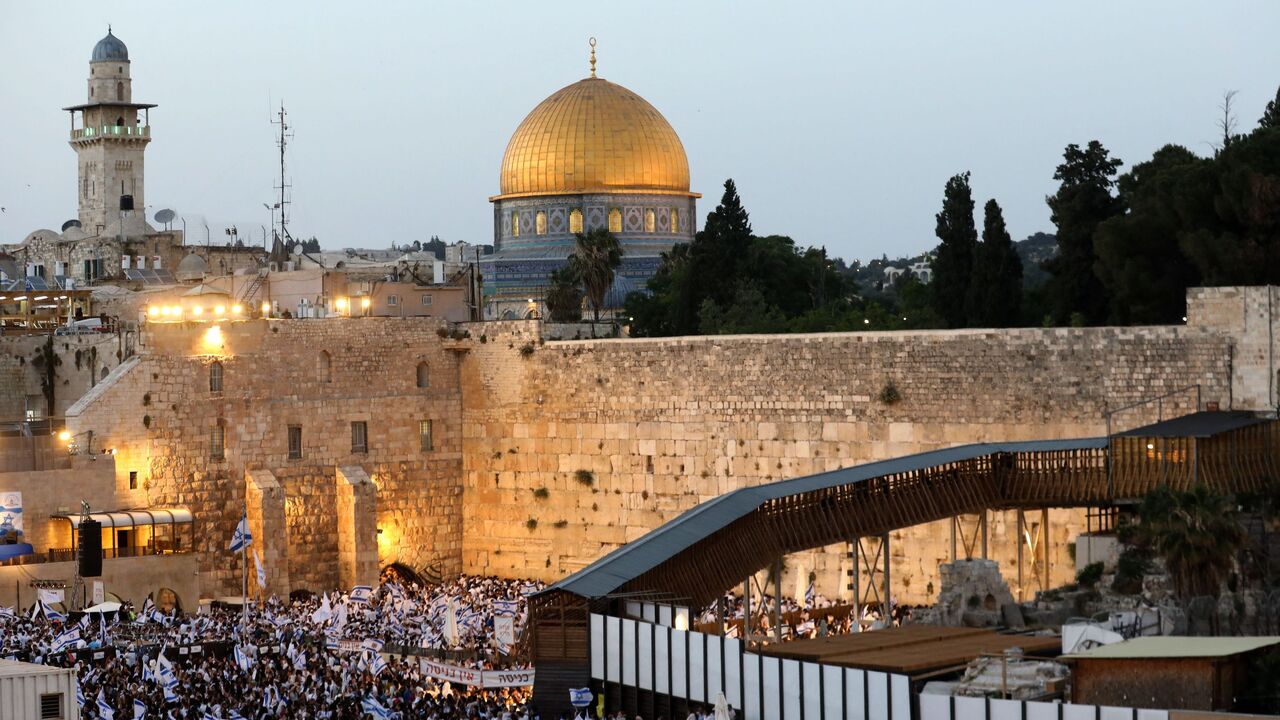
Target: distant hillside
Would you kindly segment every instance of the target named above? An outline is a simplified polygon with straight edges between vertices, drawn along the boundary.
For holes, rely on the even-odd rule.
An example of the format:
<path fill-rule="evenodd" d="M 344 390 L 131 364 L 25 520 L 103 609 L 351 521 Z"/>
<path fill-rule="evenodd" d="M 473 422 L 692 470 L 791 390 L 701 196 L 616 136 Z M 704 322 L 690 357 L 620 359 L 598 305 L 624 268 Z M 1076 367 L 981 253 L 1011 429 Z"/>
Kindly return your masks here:
<path fill-rule="evenodd" d="M 1058 248 L 1055 235 L 1047 233 L 1040 232 L 1034 234 L 1023 240 L 1014 242 L 1023 266 L 1023 287 L 1029 289 L 1036 288 L 1044 284 L 1050 275 L 1040 267 L 1044 262 L 1052 258 L 1057 254 Z"/>

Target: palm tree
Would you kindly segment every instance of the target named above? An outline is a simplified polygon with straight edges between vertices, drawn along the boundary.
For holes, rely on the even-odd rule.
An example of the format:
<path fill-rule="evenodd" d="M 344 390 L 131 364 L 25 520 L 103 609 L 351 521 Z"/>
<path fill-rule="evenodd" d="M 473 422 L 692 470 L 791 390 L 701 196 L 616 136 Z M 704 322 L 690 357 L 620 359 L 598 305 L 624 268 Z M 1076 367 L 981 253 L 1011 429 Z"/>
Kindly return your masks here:
<path fill-rule="evenodd" d="M 594 321 L 598 322 L 606 294 L 613 282 L 616 268 L 619 267 L 624 253 L 616 238 L 606 228 L 596 228 L 585 234 L 580 233 L 576 234 L 576 249 L 568 258 L 569 266 L 581 281 L 587 298 L 592 307 Z"/>
<path fill-rule="evenodd" d="M 573 266 L 567 265 L 553 271 L 550 276 L 550 284 L 544 296 L 551 322 L 577 322 L 581 320 L 583 293 L 580 280 Z"/>
<path fill-rule="evenodd" d="M 1148 548 L 1163 559 L 1179 596 L 1186 599 L 1203 595 L 1217 596 L 1222 584 L 1234 567 L 1235 558 L 1245 543 L 1245 534 L 1234 516 L 1228 497 L 1215 493 L 1202 484 L 1188 491 L 1178 492 L 1164 488 L 1148 493 L 1139 509 L 1139 522 L 1134 538 L 1137 544 Z"/>

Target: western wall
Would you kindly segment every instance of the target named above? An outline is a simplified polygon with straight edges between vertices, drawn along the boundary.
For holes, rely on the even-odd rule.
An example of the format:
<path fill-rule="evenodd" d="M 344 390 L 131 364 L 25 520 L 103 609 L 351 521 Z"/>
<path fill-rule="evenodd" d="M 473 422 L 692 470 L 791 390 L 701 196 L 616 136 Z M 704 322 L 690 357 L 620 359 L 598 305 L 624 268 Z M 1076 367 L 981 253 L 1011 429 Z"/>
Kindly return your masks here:
<path fill-rule="evenodd" d="M 202 595 L 230 594 L 240 586 L 237 561 L 224 549 L 249 495 L 249 519 L 264 543 L 271 592 L 345 585 L 352 565 L 398 562 L 442 571 L 557 579 L 709 498 L 740 487 L 951 445 L 981 441 L 1091 437 L 1106 433 L 1108 410 L 1175 393 L 1112 417 L 1112 430 L 1132 427 L 1215 403 L 1222 408 L 1274 408 L 1275 288 L 1192 290 L 1188 324 L 1163 327 L 931 331 L 544 342 L 545 327 L 534 321 L 472 323 L 468 338 L 448 338 L 440 320 L 376 318 L 314 321 L 250 321 L 222 325 L 221 345 L 209 347 L 205 325 L 151 325 L 139 353 L 68 411 L 68 424 L 79 433 L 92 428 L 102 447 L 115 449 L 120 502 L 191 507 L 196 516 Z M 950 559 L 950 526 L 945 521 L 892 533 L 894 596 L 905 603 L 928 602 L 938 589 L 937 563 Z M 847 547 L 790 557 L 782 589 L 792 593 L 800 569 L 816 571 L 819 592 L 842 597 Z M 1049 523 L 1051 580 L 1055 585 L 1073 580 L 1076 567 L 1065 548 L 1085 526 L 1081 510 L 1054 510 Z M 990 520 L 990 553 L 1012 581 L 1017 553 L 1014 513 L 996 513 Z M 211 458 L 209 435 L 220 419 L 227 429 L 224 460 Z M 352 453 L 352 421 L 368 423 L 368 452 Z M 303 428 L 302 458 L 288 459 L 287 426 Z M 215 359 L 223 364 L 224 389 L 211 393 L 208 374 Z M 433 448 L 421 449 L 419 421 L 433 421 Z M 415 370 L 424 361 L 429 368 L 429 387 L 418 388 Z M 139 491 L 127 491 L 130 471 L 140 473 Z M 360 474 L 373 482 L 362 497 Z"/>

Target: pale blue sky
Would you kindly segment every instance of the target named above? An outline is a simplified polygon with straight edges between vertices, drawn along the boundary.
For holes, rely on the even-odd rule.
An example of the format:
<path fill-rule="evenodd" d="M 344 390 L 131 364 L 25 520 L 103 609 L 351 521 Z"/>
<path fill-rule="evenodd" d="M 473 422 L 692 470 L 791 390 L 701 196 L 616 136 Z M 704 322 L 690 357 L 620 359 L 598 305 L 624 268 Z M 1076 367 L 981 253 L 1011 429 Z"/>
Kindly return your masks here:
<path fill-rule="evenodd" d="M 1280 83 L 1280 1 L 1076 0 L 1065 2 L 1018 0 L 787 3 L 742 1 L 378 3 L 3 2 L 0 6 L 0 93 L 6 113 L 0 151 L 0 242 L 17 242 L 31 229 L 57 226 L 75 215 L 75 165 L 63 106 L 85 101 L 88 54 L 110 22 L 131 51 L 135 101 L 153 102 L 154 139 L 147 152 L 147 203 L 221 221 L 267 225 L 274 164 L 269 102 L 284 99 L 297 131 L 291 151 L 295 236 L 318 235 L 325 247 L 381 246 L 439 235 L 445 240 L 492 241 L 492 212 L 487 197 L 498 192 L 498 167 L 507 139 L 526 113 L 553 91 L 586 75 L 588 36 L 599 38 L 599 74 L 644 96 L 671 121 L 687 149 L 701 218 L 716 205 L 724 178 L 735 178 L 758 233 L 786 233 L 846 258 L 890 257 L 929 249 L 943 184 L 952 173 L 971 169 L 978 205 L 994 195 L 1002 204 L 1014 238 L 1051 228 L 1043 198 L 1053 190 L 1051 175 L 1065 144 L 1099 139 L 1129 166 L 1169 141 L 1210 153 L 1222 91 L 1236 89 L 1241 129 L 1251 128 Z"/>

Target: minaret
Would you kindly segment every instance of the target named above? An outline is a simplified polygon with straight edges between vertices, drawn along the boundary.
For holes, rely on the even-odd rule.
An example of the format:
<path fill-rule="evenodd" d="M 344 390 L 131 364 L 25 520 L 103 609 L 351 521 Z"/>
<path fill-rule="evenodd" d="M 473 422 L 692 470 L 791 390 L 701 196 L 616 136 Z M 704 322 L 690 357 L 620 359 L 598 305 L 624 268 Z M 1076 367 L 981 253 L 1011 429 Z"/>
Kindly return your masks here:
<path fill-rule="evenodd" d="M 71 115 L 71 145 L 78 155 L 78 215 L 83 231 L 91 236 L 116 236 L 137 237 L 146 233 L 144 183 L 144 150 L 151 139 L 148 110 L 156 105 L 133 103 L 128 52 L 124 43 L 113 35 L 109 28 L 107 36 L 97 43 L 91 55 L 87 103 L 65 108 Z"/>

